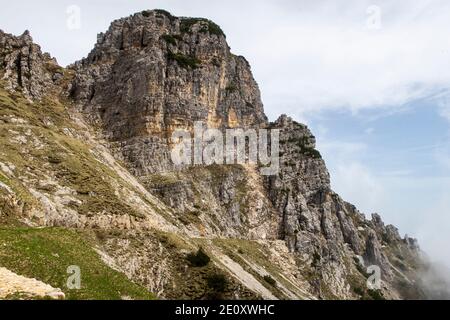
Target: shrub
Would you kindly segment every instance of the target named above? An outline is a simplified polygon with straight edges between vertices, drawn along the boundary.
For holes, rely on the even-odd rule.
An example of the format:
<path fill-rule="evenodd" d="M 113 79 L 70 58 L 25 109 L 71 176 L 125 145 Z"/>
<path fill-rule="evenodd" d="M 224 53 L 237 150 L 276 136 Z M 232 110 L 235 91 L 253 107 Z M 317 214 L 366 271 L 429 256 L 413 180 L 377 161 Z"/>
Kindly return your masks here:
<path fill-rule="evenodd" d="M 214 274 L 209 276 L 208 275 L 207 282 L 208 286 L 213 292 L 217 293 L 221 293 L 225 292 L 228 282 L 227 278 L 222 274 Z"/>
<path fill-rule="evenodd" d="M 63 158 L 61 156 L 53 154 L 53 155 L 48 156 L 48 162 L 52 164 L 61 164 L 63 162 Z"/>
<path fill-rule="evenodd" d="M 187 256 L 187 260 L 191 263 L 192 266 L 197 267 L 203 267 L 209 264 L 210 260 L 210 257 L 204 252 L 202 248 L 201 248 L 196 252 L 198 253 L 191 253 Z"/>
<path fill-rule="evenodd" d="M 275 279 L 273 279 L 270 275 L 266 275 L 263 277 L 266 282 L 272 286 L 274 286 L 275 288 L 276 284 L 277 284 Z"/>
<path fill-rule="evenodd" d="M 322 158 L 321 153 L 317 150 L 316 149 L 303 147 L 301 153 L 305 155 L 305 156 L 309 156 L 316 159 L 320 159 Z"/>
<path fill-rule="evenodd" d="M 167 17 L 172 20 L 173 19 L 175 18 L 171 13 L 165 10 L 161 9 L 155 9 L 154 11 L 158 14 L 163 15 Z"/>
<path fill-rule="evenodd" d="M 186 68 L 190 68 L 194 69 L 198 68 L 200 63 L 202 62 L 198 59 L 194 57 L 190 56 L 186 56 L 182 54 L 178 53 L 174 53 L 170 51 L 169 50 L 168 58 L 177 62 L 181 67 Z"/>
<path fill-rule="evenodd" d="M 235 84 L 231 84 L 227 86 L 225 90 L 229 93 L 236 92 L 234 91 L 238 90 L 238 88 Z"/>
<path fill-rule="evenodd" d="M 360 296 L 364 296 L 365 292 L 363 288 L 359 287 L 354 287 L 356 288 L 353 288 L 354 293 L 355 293 Z"/>
<path fill-rule="evenodd" d="M 161 37 L 166 43 L 171 44 L 175 46 L 177 45 L 177 42 L 175 37 L 171 35 L 164 35 Z"/>
<path fill-rule="evenodd" d="M 219 36 L 224 36 L 225 38 L 225 35 L 223 31 L 220 27 L 220 26 L 215 23 L 211 21 L 207 20 L 207 25 L 203 27 L 200 31 L 201 32 L 208 32 L 211 34 L 212 34 Z"/>
<path fill-rule="evenodd" d="M 191 31 L 191 27 L 196 24 L 200 22 L 204 23 L 202 27 L 199 31 L 205 33 L 209 32 L 211 34 L 222 36 L 226 37 L 225 34 L 222 29 L 218 25 L 211 21 L 207 19 L 199 18 L 184 18 L 181 22 L 180 27 L 180 31 L 184 33 L 190 33 Z"/>
<path fill-rule="evenodd" d="M 165 10 L 161 9 L 157 9 L 153 10 L 156 14 L 162 15 L 168 18 L 172 21 L 176 19 L 171 13 Z M 152 10 L 151 10 L 145 10 L 140 13 L 145 17 L 149 17 L 151 16 Z"/>
<path fill-rule="evenodd" d="M 374 300 L 385 300 L 385 299 L 381 291 L 379 290 L 368 290 L 368 295 Z"/>
<path fill-rule="evenodd" d="M 180 24 L 180 31 L 183 33 L 190 33 L 191 31 L 191 27 L 195 24 L 200 21 L 200 19 L 192 18 L 185 18 L 184 20 L 183 18 Z"/>
<path fill-rule="evenodd" d="M 316 250 L 313 255 L 313 260 L 312 264 L 315 266 L 316 266 L 320 263 L 321 259 L 321 256 L 320 255 Z"/>

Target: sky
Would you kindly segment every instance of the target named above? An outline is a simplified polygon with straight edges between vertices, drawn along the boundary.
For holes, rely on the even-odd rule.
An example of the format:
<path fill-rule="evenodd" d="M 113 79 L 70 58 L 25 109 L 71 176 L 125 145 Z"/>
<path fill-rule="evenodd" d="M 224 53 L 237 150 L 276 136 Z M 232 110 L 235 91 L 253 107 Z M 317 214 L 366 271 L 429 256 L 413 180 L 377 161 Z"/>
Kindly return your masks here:
<path fill-rule="evenodd" d="M 219 24 L 225 32 L 232 51 L 248 59 L 261 90 L 266 112 L 271 120 L 275 120 L 282 112 L 309 126 L 317 138 L 318 148 L 323 155 L 331 174 L 333 188 L 346 200 L 354 204 L 366 214 L 380 213 L 386 222 L 398 226 L 401 233 L 418 238 L 422 247 L 432 259 L 450 264 L 450 252 L 447 248 L 450 236 L 450 1 L 428 0 L 367 1 L 363 0 L 306 1 L 296 0 L 229 0 L 225 1 L 207 0 L 176 0 L 154 1 L 132 0 L 11 1 L 1 0 L 0 30 L 19 35 L 27 28 L 36 42 L 55 57 L 61 65 L 67 65 L 86 56 L 96 43 L 96 34 L 106 30 L 112 20 L 146 9 L 165 9 L 178 16 L 193 16 L 209 18 Z"/>

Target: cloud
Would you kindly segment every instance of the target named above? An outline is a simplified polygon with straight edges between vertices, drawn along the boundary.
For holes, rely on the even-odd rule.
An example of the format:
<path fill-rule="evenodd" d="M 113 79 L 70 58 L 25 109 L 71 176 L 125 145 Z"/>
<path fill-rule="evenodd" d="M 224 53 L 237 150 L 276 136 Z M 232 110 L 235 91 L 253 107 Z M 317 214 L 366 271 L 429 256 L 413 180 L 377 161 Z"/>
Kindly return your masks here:
<path fill-rule="evenodd" d="M 439 114 L 444 118 L 450 123 L 450 92 L 446 91 L 442 93 L 437 95 L 434 99 L 436 102 L 439 108 Z"/>
<path fill-rule="evenodd" d="M 319 136 L 318 141 L 318 148 L 323 154 L 325 159 L 333 159 L 332 163 L 327 163 L 331 176 L 332 188 L 346 200 L 356 205 L 364 213 L 369 214 L 377 211 L 381 208 L 380 204 L 384 196 L 383 187 L 379 180 L 369 167 L 364 165 L 361 156 L 368 151 L 368 146 L 360 142 L 348 142 L 332 140 L 328 139 L 324 136 Z"/>
<path fill-rule="evenodd" d="M 450 4 L 439 1 L 419 1 L 414 5 L 406 1 L 399 2 L 395 5 L 382 0 L 378 4 L 381 10 L 381 29 L 373 31 L 366 28 L 366 9 L 370 3 L 362 1 L 347 1 L 339 6 L 325 6 L 330 2 L 321 2 L 316 6 L 311 6 L 299 13 L 289 14 L 277 25 L 251 41 L 252 48 L 248 48 L 256 62 L 255 68 L 262 84 L 264 98 L 270 112 L 273 105 L 280 105 L 292 112 L 303 113 L 315 113 L 320 110 L 339 109 L 346 108 L 353 111 L 369 108 L 382 108 L 399 106 L 430 95 L 450 85 L 450 44 L 447 40 L 449 27 Z"/>
<path fill-rule="evenodd" d="M 333 173 L 333 178 L 336 191 L 345 199 L 351 202 L 358 204 L 358 208 L 363 212 L 367 214 L 377 212 L 381 209 L 380 204 L 384 196 L 384 190 L 383 186 L 369 168 L 358 162 L 345 163 L 339 163 Z"/>
<path fill-rule="evenodd" d="M 372 29 L 367 26 L 375 14 L 367 9 L 375 3 L 364 0 L 332 1 L 284 0 L 280 1 L 232 0 L 224 2 L 200 0 L 187 3 L 181 0 L 127 1 L 112 0 L 107 8 L 99 1 L 76 0 L 72 1 L 64 0 L 55 5 L 53 1 L 44 0 L 39 3 L 19 2 L 14 6 L 7 6 L 0 13 L 3 28 L 11 32 L 19 33 L 28 28 L 45 49 L 55 55 L 62 64 L 68 64 L 86 55 L 96 39 L 96 34 L 105 30 L 110 21 L 144 9 L 163 8 L 181 16 L 203 16 L 212 19 L 221 25 L 227 34 L 230 45 L 235 53 L 246 56 L 252 65 L 256 79 L 260 84 L 268 115 L 273 119 L 280 113 L 290 113 L 304 120 L 306 114 L 316 113 L 323 110 L 346 108 L 355 112 L 369 108 L 390 108 L 434 94 L 437 90 L 448 87 L 450 83 L 450 43 L 447 38 L 450 27 L 450 2 L 441 0 L 394 1 L 380 0 L 376 3 L 380 10 L 380 29 Z M 82 29 L 76 31 L 66 30 L 67 6 L 76 4 L 81 8 Z M 16 20 L 14 13 L 19 6 L 24 19 Z"/>
<path fill-rule="evenodd" d="M 445 175 L 427 176 L 417 176 L 407 167 L 389 170 L 375 169 L 367 163 L 366 156 L 373 152 L 370 145 L 360 141 L 352 142 L 332 139 L 327 134 L 318 136 L 318 146 L 327 161 L 328 168 L 331 174 L 332 188 L 347 201 L 354 204 L 366 215 L 377 212 L 381 214 L 386 224 L 393 224 L 399 228 L 401 233 L 406 233 L 419 239 L 419 243 L 433 262 L 439 262 L 450 266 L 450 252 L 443 250 L 450 241 L 450 234 L 448 230 L 450 223 L 450 199 L 448 195 L 450 188 L 450 177 Z M 441 144 L 440 146 L 433 145 L 417 148 L 417 150 L 433 150 L 436 161 L 435 165 L 436 171 L 441 166 L 450 170 L 450 150 L 448 145 Z M 413 150 L 403 150 L 408 153 Z"/>
<path fill-rule="evenodd" d="M 436 161 L 437 164 L 441 166 L 448 172 L 449 172 L 450 168 L 450 142 L 449 137 L 447 137 L 447 141 L 436 146 L 434 150 L 434 157 Z"/>
<path fill-rule="evenodd" d="M 446 106 L 441 106 L 440 111 L 440 115 L 446 119 L 450 122 L 450 105 L 444 105 Z"/>
<path fill-rule="evenodd" d="M 447 202 L 440 202 L 436 207 L 430 209 L 436 210 L 437 214 L 433 217 L 425 221 L 423 226 L 418 233 L 418 237 L 424 240 L 424 248 L 429 255 L 439 262 L 445 262 L 450 266 L 450 251 L 442 249 L 450 242 L 450 236 L 448 232 L 448 226 L 450 223 L 450 214 L 448 210 L 450 203 L 447 198 L 442 200 Z"/>
<path fill-rule="evenodd" d="M 328 154 L 334 154 L 333 158 L 341 161 L 345 161 L 349 159 L 356 159 L 359 153 L 360 154 L 368 149 L 368 147 L 365 143 L 361 142 L 351 142 L 340 140 L 333 140 L 328 138 L 324 135 L 317 135 L 318 141 L 318 149 Z"/>
<path fill-rule="evenodd" d="M 363 155 L 371 152 L 370 145 L 360 142 L 346 142 L 333 140 L 320 135 L 318 145 L 325 158 L 332 160 L 328 165 L 331 176 L 333 189 L 347 201 L 354 204 L 366 215 L 377 212 L 381 214 L 386 224 L 394 224 L 403 234 L 407 233 L 412 236 L 419 239 L 419 244 L 433 262 L 438 262 L 450 266 L 450 251 L 442 249 L 450 242 L 450 234 L 448 230 L 450 223 L 450 199 L 447 194 L 450 189 L 450 177 L 442 176 L 429 177 L 417 176 L 407 168 L 382 172 L 367 165 Z M 450 168 L 450 149 L 439 148 L 436 154 L 438 161 L 435 166 L 441 165 Z"/>
<path fill-rule="evenodd" d="M 450 224 L 450 199 L 448 196 L 448 190 L 450 190 L 450 179 L 441 179 L 442 190 L 438 194 L 433 205 L 429 207 L 427 211 L 422 212 L 422 219 L 417 229 L 416 233 L 418 238 L 421 239 L 422 247 L 433 260 L 439 262 L 444 263 L 448 266 L 450 266 L 450 251 L 446 249 L 448 244 L 450 241 L 450 234 L 448 231 Z"/>

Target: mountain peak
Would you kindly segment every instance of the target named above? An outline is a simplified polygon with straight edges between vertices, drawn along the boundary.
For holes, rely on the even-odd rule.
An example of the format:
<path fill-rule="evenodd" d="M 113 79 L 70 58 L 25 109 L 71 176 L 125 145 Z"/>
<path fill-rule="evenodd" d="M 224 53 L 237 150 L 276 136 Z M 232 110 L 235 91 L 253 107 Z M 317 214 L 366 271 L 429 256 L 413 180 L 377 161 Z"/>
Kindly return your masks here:
<path fill-rule="evenodd" d="M 248 63 L 244 58 L 232 54 L 220 27 L 207 19 L 197 18 L 179 18 L 160 10 L 141 12 L 125 18 L 114 21 L 106 32 L 98 35 L 98 42 L 87 58 L 72 66 L 77 75 L 73 83 L 72 95 L 81 109 L 96 115 L 108 137 L 113 141 L 133 140 L 135 147 L 127 149 L 128 155 L 140 153 L 139 149 L 146 145 L 148 152 L 146 156 L 135 163 L 137 172 L 144 173 L 172 167 L 167 161 L 170 150 L 159 146 L 167 144 L 167 134 L 178 128 L 192 128 L 195 122 L 201 121 L 214 128 L 241 127 L 257 127 L 267 125 L 259 90 Z M 151 143 L 156 149 L 150 148 L 144 143 L 150 136 L 161 141 Z M 151 163 L 150 158 L 159 158 L 157 167 L 144 163 Z"/>

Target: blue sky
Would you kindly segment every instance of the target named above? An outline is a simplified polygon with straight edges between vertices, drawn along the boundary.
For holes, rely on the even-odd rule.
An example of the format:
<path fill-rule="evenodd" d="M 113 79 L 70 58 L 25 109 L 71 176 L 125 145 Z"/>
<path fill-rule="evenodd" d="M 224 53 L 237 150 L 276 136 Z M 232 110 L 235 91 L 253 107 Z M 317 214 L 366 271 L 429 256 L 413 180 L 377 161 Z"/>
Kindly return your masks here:
<path fill-rule="evenodd" d="M 421 244 L 434 259 L 450 263 L 450 251 L 445 249 L 450 239 L 450 2 L 445 0 L 402 0 L 390 1 L 342 0 L 326 1 L 279 0 L 275 1 L 247 0 L 210 1 L 204 0 L 183 1 L 179 0 L 105 0 L 17 1 L 11 2 L 3 1 L 0 13 L 0 29 L 19 35 L 28 28 L 35 40 L 64 66 L 86 55 L 95 43 L 97 33 L 105 31 L 112 20 L 146 9 L 162 8 L 180 16 L 200 16 L 210 18 L 222 26 L 233 52 L 245 56 L 250 61 L 256 79 L 260 86 L 267 114 L 273 120 L 281 113 L 285 113 L 310 126 L 318 141 L 318 147 L 324 156 L 332 176 L 332 183 L 335 190 L 367 214 L 378 211 L 386 222 L 400 226 L 400 231 L 419 238 Z M 80 28 L 69 28 L 67 22 L 70 15 L 67 10 L 72 4 L 80 9 Z"/>
<path fill-rule="evenodd" d="M 439 108 L 434 101 L 421 100 L 412 102 L 397 112 L 387 114 L 383 111 L 365 111 L 354 114 L 347 111 L 325 111 L 318 116 L 311 116 L 309 123 L 318 140 L 318 147 L 322 152 L 331 174 L 333 188 L 345 199 L 356 204 L 366 214 L 377 212 L 381 213 L 385 221 L 400 227 L 400 231 L 420 238 L 422 244 L 435 259 L 449 261 L 448 251 L 442 250 L 447 243 L 450 224 L 449 206 L 450 168 L 448 163 L 450 140 L 447 120 L 439 114 Z"/>

